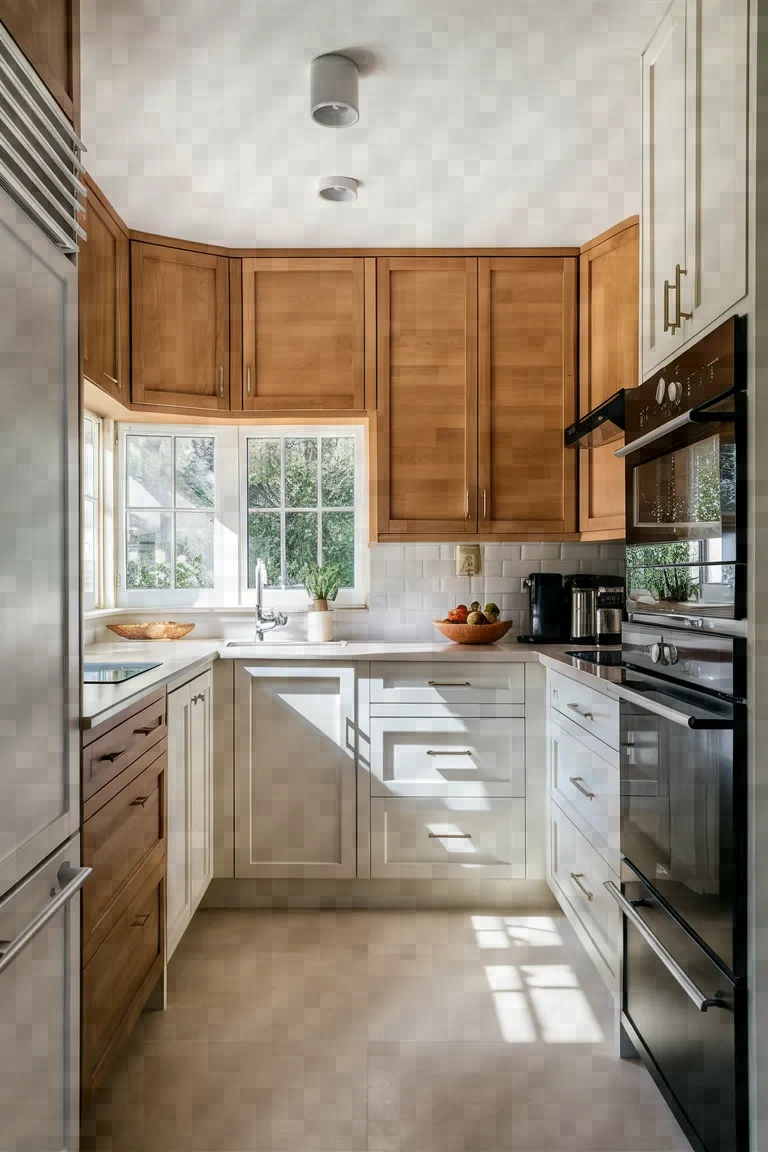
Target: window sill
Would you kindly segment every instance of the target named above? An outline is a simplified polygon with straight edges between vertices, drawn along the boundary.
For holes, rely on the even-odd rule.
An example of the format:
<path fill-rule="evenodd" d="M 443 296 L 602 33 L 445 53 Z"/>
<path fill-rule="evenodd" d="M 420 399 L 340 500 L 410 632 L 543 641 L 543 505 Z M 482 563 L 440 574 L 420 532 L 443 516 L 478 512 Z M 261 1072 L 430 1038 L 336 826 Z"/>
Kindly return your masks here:
<path fill-rule="evenodd" d="M 212 615 L 231 616 L 236 615 L 252 617 L 256 606 L 188 606 L 147 606 L 141 607 L 121 607 L 83 611 L 83 618 L 85 622 L 114 617 L 129 616 L 134 618 L 143 613 L 153 617 L 163 613 L 166 617 L 188 615 Z M 333 607 L 332 611 L 342 613 L 367 613 L 370 609 L 365 605 Z M 307 615 L 309 611 L 309 606 L 282 608 L 275 606 L 279 610 L 284 611 L 289 617 Z M 265 605 L 265 609 L 270 609 L 273 605 Z"/>

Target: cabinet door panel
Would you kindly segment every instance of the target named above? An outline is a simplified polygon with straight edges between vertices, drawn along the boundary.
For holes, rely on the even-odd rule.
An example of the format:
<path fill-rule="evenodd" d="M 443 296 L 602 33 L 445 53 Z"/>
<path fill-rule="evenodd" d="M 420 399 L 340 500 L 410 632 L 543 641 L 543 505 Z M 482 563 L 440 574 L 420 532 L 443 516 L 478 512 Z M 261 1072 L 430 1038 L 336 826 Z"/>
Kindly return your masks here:
<path fill-rule="evenodd" d="M 78 127 L 80 91 L 80 0 L 0 0 L 0 19 L 69 119 Z"/>
<path fill-rule="evenodd" d="M 355 667 L 251 667 L 241 664 L 236 672 L 235 769 L 236 822 L 235 833 L 235 874 L 239 877 L 353 877 L 356 873 L 356 791 L 354 737 Z"/>
<path fill-rule="evenodd" d="M 581 417 L 598 406 L 620 389 L 635 387 L 638 381 L 639 359 L 639 226 L 635 223 L 594 246 L 587 246 L 580 259 L 580 346 L 579 409 Z M 581 532 L 613 533 L 618 538 L 623 537 L 625 524 L 624 491 L 624 461 L 614 456 L 620 441 L 580 453 L 579 498 L 579 527 Z"/>
<path fill-rule="evenodd" d="M 130 342 L 129 321 L 129 240 L 124 228 L 103 202 L 92 181 L 87 180 L 88 192 L 85 226 L 88 241 L 81 241 L 78 262 L 79 304 L 83 375 L 123 404 L 129 404 Z"/>
<path fill-rule="evenodd" d="M 361 258 L 269 258 L 242 260 L 243 348 L 243 408 L 247 411 L 287 411 L 364 410 L 365 261 Z"/>
<path fill-rule="evenodd" d="M 189 838 L 189 858 L 191 913 L 195 911 L 210 882 L 212 871 L 212 674 L 207 672 L 189 684 L 190 697 L 189 724 L 190 787 L 189 806 L 190 833 Z"/>
<path fill-rule="evenodd" d="M 478 273 L 479 315 L 478 355 L 479 371 L 479 420 L 480 530 L 485 532 L 562 534 L 576 530 L 576 454 L 563 448 L 563 431 L 573 421 L 575 404 L 576 290 L 576 258 L 547 257 L 480 259 Z"/>
<path fill-rule="evenodd" d="M 476 491 L 476 363 L 477 263 L 475 259 L 411 258 L 378 260 L 378 508 L 380 533 L 463 535 L 477 530 Z"/>
<path fill-rule="evenodd" d="M 677 264 L 687 271 L 686 168 L 686 143 L 695 130 L 692 120 L 693 111 L 686 89 L 686 28 L 688 0 L 675 0 L 643 57 L 643 374 L 647 374 L 675 352 L 685 339 L 684 324 L 678 327 L 666 326 L 666 315 L 673 323 L 676 315 L 675 269 Z M 689 312 L 689 278 L 681 276 L 681 312 Z M 665 281 L 672 286 L 665 290 Z"/>
<path fill-rule="evenodd" d="M 189 684 L 168 694 L 167 846 L 167 887 L 166 910 L 167 936 L 167 957 L 170 958 L 189 922 L 192 912 L 192 901 L 188 863 L 190 767 L 189 742 L 189 715 L 191 707 Z"/>
<path fill-rule="evenodd" d="M 131 244 L 132 278 L 132 399 L 134 403 L 152 407 L 188 409 L 211 413 L 229 409 L 229 271 L 227 258 L 214 255 L 137 242 Z"/>

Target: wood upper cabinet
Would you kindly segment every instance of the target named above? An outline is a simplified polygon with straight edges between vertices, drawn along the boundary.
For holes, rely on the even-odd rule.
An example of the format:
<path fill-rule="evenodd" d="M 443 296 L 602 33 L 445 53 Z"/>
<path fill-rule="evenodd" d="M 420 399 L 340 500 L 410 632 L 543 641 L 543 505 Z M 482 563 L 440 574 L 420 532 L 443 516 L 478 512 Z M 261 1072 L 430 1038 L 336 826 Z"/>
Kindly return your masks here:
<path fill-rule="evenodd" d="M 473 258 L 383 258 L 378 260 L 377 306 L 378 398 L 377 432 L 378 530 L 380 534 L 440 535 L 445 539 L 477 532 L 476 460 L 477 456 L 477 260 Z"/>
<path fill-rule="evenodd" d="M 78 263 L 79 305 L 83 375 L 126 406 L 129 402 L 130 358 L 130 293 L 129 240 L 125 226 L 91 180 L 86 177 L 88 192 L 85 221 L 87 241 L 81 241 Z"/>
<path fill-rule="evenodd" d="M 132 378 L 131 399 L 134 404 L 160 409 L 175 408 L 214 415 L 230 408 L 229 337 L 229 263 L 227 258 L 209 253 L 138 242 L 131 242 L 132 305 Z"/>
<path fill-rule="evenodd" d="M 50 91 L 69 119 L 77 125 L 79 119 L 80 77 L 80 0 L 0 0 L 0 20 Z"/>
<path fill-rule="evenodd" d="M 637 386 L 639 366 L 639 225 L 635 217 L 584 246 L 580 260 L 580 342 L 579 415 L 584 415 L 601 404 L 621 388 L 631 388 Z M 620 442 L 579 452 L 579 526 L 582 534 L 600 534 L 601 538 L 623 538 L 625 528 L 624 461 L 613 455 Z"/>
<path fill-rule="evenodd" d="M 478 260 L 479 530 L 482 534 L 562 535 L 576 530 L 576 453 L 564 448 L 563 431 L 574 419 L 576 334 L 576 257 L 509 258 Z"/>
<path fill-rule="evenodd" d="M 306 258 L 246 258 L 242 260 L 242 335 L 243 343 L 242 404 L 245 411 L 300 411 L 311 412 L 365 410 L 365 358 L 366 264 L 374 265 L 363 258 Z"/>

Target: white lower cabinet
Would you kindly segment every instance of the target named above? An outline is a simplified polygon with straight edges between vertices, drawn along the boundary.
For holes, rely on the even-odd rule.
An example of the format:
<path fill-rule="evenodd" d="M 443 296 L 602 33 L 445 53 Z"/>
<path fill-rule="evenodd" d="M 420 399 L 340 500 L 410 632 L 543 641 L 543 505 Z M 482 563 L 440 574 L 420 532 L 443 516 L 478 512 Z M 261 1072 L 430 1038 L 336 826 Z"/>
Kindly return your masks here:
<path fill-rule="evenodd" d="M 343 878 L 357 875 L 355 666 L 324 663 L 237 665 L 235 676 L 235 876 L 261 878 Z"/>
<path fill-rule="evenodd" d="M 416 878 L 435 879 L 524 878 L 526 865 L 526 823 L 524 798 L 383 798 L 371 799 L 371 877 L 376 878 Z"/>
<path fill-rule="evenodd" d="M 212 673 L 208 671 L 168 695 L 167 852 L 167 901 L 166 914 L 167 936 L 167 959 L 171 956 L 188 925 L 212 878 L 213 842 L 212 701 Z"/>
<path fill-rule="evenodd" d="M 555 803 L 550 801 L 550 825 L 549 832 L 551 885 L 561 905 L 575 927 L 592 958 L 611 990 L 615 992 L 618 972 L 621 920 L 618 907 L 604 886 L 607 881 L 617 882 L 617 875 Z"/>

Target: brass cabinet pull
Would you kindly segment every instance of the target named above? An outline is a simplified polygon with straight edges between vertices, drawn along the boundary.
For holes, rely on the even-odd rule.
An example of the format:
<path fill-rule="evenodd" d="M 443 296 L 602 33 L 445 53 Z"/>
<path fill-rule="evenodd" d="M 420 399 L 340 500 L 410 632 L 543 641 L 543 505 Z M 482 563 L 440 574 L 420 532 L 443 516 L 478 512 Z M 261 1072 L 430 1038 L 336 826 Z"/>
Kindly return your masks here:
<path fill-rule="evenodd" d="M 595 794 L 583 786 L 583 778 L 576 776 L 570 776 L 569 780 L 577 790 L 591 801 L 595 798 Z"/>
<path fill-rule="evenodd" d="M 472 750 L 451 751 L 447 750 L 427 750 L 427 755 L 435 757 L 442 756 L 463 756 L 472 757 Z"/>
<path fill-rule="evenodd" d="M 428 681 L 428 687 L 444 687 L 448 688 L 459 687 L 470 687 L 472 682 L 440 682 L 432 680 Z"/>
<path fill-rule="evenodd" d="M 692 319 L 692 313 L 683 313 L 681 310 L 681 275 L 687 275 L 687 270 L 681 268 L 679 262 L 676 266 L 675 279 L 676 305 L 676 312 L 675 327 L 681 326 L 681 319 Z"/>
<path fill-rule="evenodd" d="M 252 366 L 248 365 L 247 370 L 247 394 L 250 395 L 251 393 L 251 367 Z"/>
<path fill-rule="evenodd" d="M 581 882 L 584 876 L 584 873 L 576 873 L 570 872 L 570 877 L 582 893 L 587 897 L 588 901 L 592 902 L 594 898 L 594 894 L 587 889 Z"/>
<path fill-rule="evenodd" d="M 140 806 L 143 808 L 146 804 L 149 798 L 148 796 L 139 796 L 132 801 L 130 806 Z"/>
<path fill-rule="evenodd" d="M 674 334 L 675 326 L 669 321 L 669 292 L 672 286 L 666 279 L 664 282 L 664 315 L 663 332 L 671 331 Z"/>
<path fill-rule="evenodd" d="M 107 761 L 111 763 L 118 759 L 120 757 L 127 752 L 128 748 L 124 748 L 118 751 L 102 755 L 99 759 L 102 761 Z"/>
<path fill-rule="evenodd" d="M 465 519 L 468 520 L 470 519 L 470 497 L 469 490 L 467 488 L 465 498 Z"/>
<path fill-rule="evenodd" d="M 470 833 L 466 833 L 438 834 L 430 832 L 428 834 L 428 838 L 441 839 L 471 839 L 472 837 Z"/>
<path fill-rule="evenodd" d="M 133 921 L 131 926 L 134 927 L 143 928 L 146 923 L 150 918 L 150 914 L 141 914 Z"/>
<path fill-rule="evenodd" d="M 585 719 L 592 721 L 594 720 L 594 716 L 592 712 L 588 711 L 582 711 L 577 704 L 572 703 L 568 703 L 567 708 Z"/>

